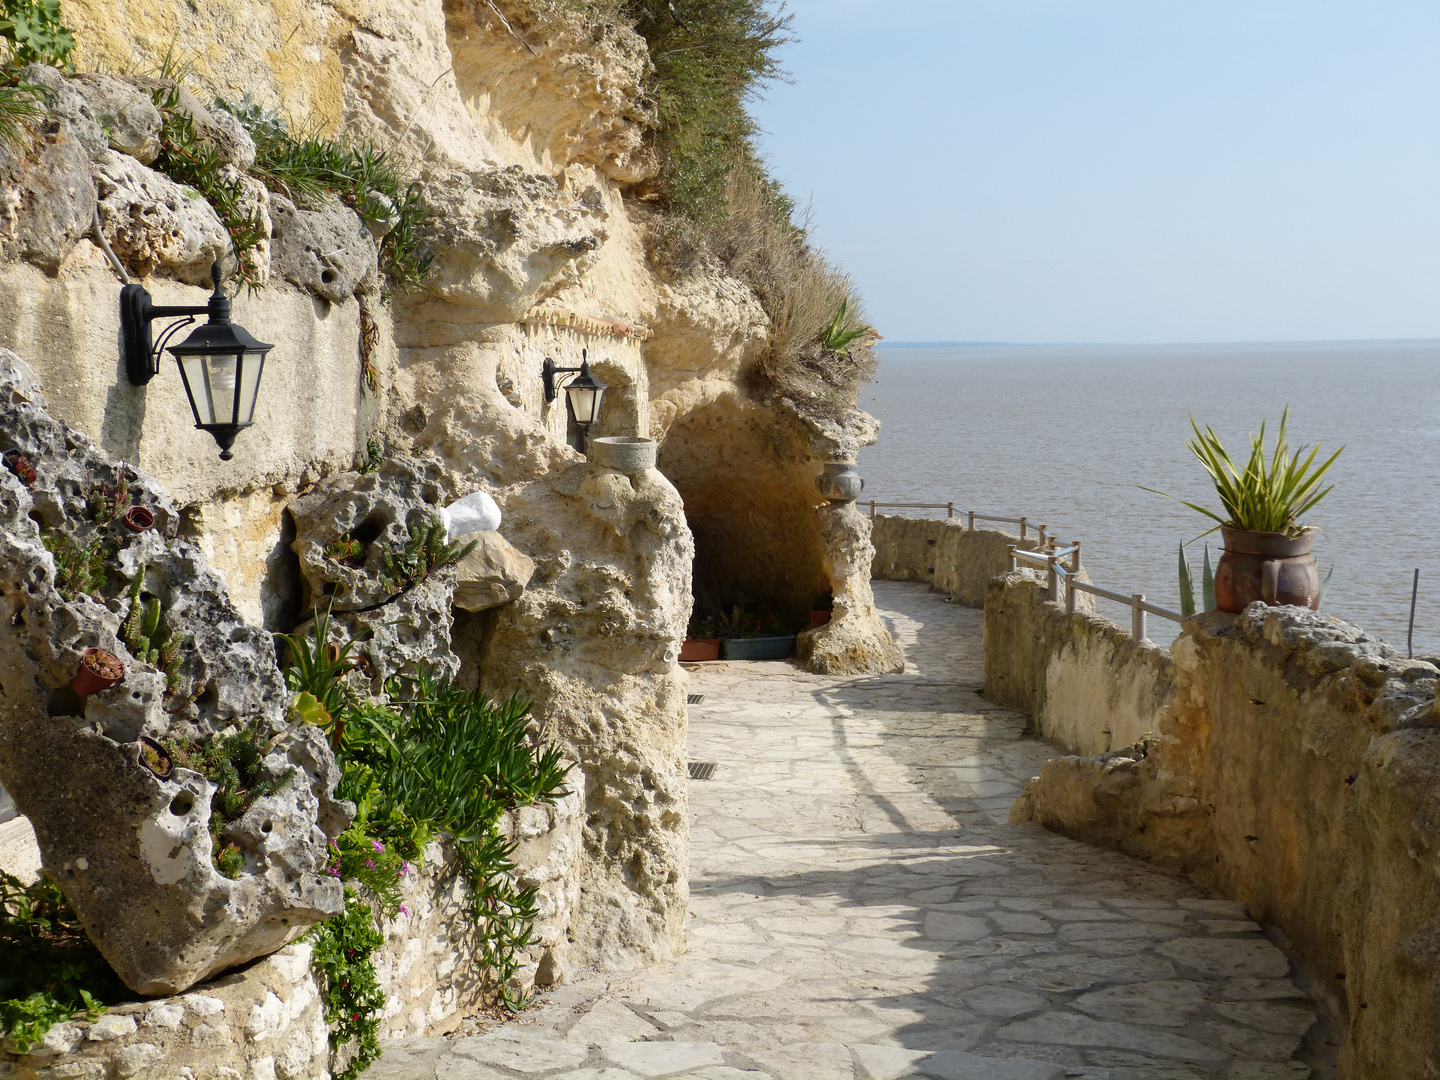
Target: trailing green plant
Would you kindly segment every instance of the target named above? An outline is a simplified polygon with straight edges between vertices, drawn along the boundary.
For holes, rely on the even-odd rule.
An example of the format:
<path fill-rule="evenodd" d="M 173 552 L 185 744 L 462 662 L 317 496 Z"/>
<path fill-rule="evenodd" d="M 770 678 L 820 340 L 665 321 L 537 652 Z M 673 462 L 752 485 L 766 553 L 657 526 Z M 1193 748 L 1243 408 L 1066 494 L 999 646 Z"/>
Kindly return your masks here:
<path fill-rule="evenodd" d="M 448 540 L 446 526 L 438 516 L 433 516 L 426 522 L 412 522 L 408 530 L 408 540 L 399 548 L 390 548 L 382 551 L 380 583 L 393 595 L 419 584 L 435 571 L 456 563 L 474 550 L 478 542 L 473 540 L 464 545 Z"/>
<path fill-rule="evenodd" d="M 301 205 L 314 206 L 331 194 L 369 221 L 388 228 L 379 243 L 380 266 L 391 288 L 411 288 L 429 275 L 433 256 L 425 248 L 422 234 L 428 211 L 418 182 L 404 183 L 390 154 L 369 142 L 353 143 L 341 138 L 324 138 L 315 130 L 293 133 L 277 112 L 264 109 L 247 94 L 239 103 L 217 97 L 213 105 L 232 114 L 246 129 L 256 146 L 256 159 L 250 173 L 262 182 Z"/>
<path fill-rule="evenodd" d="M 0 1033 L 13 1040 L 21 1054 L 45 1037 L 51 1026 L 81 1011 L 92 1020 L 105 1011 L 104 1001 L 125 1000 L 127 991 L 85 933 L 85 929 L 57 886 L 44 876 L 29 886 L 0 870 Z"/>
<path fill-rule="evenodd" d="M 144 572 L 133 578 L 129 591 L 130 606 L 121 628 L 120 636 L 133 656 L 139 661 L 161 669 L 165 673 L 167 692 L 174 693 L 178 690 L 182 649 L 184 640 L 182 635 L 161 631 L 162 602 L 158 597 L 152 597 L 148 604 L 142 600 Z"/>
<path fill-rule="evenodd" d="M 22 65 L 34 63 L 74 70 L 70 56 L 76 44 L 72 31 L 62 22 L 60 0 L 0 0 L 0 35 L 8 44 L 12 63 Z"/>
<path fill-rule="evenodd" d="M 179 83 L 166 83 L 152 91 L 152 98 L 162 117 L 160 137 L 161 151 L 151 166 L 178 181 L 192 187 L 211 204 L 226 231 L 237 263 L 235 278 L 252 291 L 260 289 L 259 270 L 252 253 L 266 237 L 256 199 L 244 188 L 240 173 L 223 160 L 213 143 L 196 137 L 192 115 L 181 106 Z"/>
<path fill-rule="evenodd" d="M 226 877 L 236 878 L 243 865 L 243 856 L 235 846 L 222 843 L 224 827 L 243 816 L 256 801 L 279 792 L 291 782 L 296 770 L 291 766 L 278 776 L 266 776 L 263 760 L 268 748 L 267 743 L 261 739 L 257 725 L 203 740 L 163 740 L 162 746 L 174 765 L 198 772 L 216 786 L 211 801 L 211 814 L 208 825 L 217 869 Z"/>
<path fill-rule="evenodd" d="M 404 910 L 401 903 L 403 878 L 409 874 L 409 863 L 399 852 L 372 833 L 370 820 L 364 819 L 354 823 L 330 843 L 330 856 L 326 868 L 327 873 L 348 882 L 359 882 L 384 917 L 391 918 Z"/>
<path fill-rule="evenodd" d="M 1210 476 L 1222 506 L 1222 513 L 1150 488 L 1143 489 L 1178 501 L 1218 523 L 1206 533 L 1222 527 L 1245 531 L 1281 533 L 1288 536 L 1299 536 L 1307 527 L 1300 519 L 1333 489 L 1319 486 L 1324 476 L 1343 451 L 1343 446 L 1320 464 L 1315 464 L 1321 446 L 1303 446 L 1291 453 L 1287 444 L 1288 405 L 1282 414 L 1268 461 L 1265 446 L 1265 422 L 1251 438 L 1251 451 L 1243 467 L 1238 467 L 1209 425 L 1202 431 L 1192 415 L 1191 422 L 1196 437 L 1186 443 Z"/>
<path fill-rule="evenodd" d="M 320 977 L 320 990 L 332 1051 L 339 1051 L 354 1039 L 355 1052 L 342 1071 L 335 1074 L 335 1080 L 351 1080 L 380 1057 L 378 1031 L 386 1000 L 374 969 L 373 956 L 385 939 L 376 927 L 372 910 L 354 891 L 346 889 L 344 912 L 317 925 L 309 934 L 313 945 L 312 968 Z"/>
<path fill-rule="evenodd" d="M 53 556 L 56 568 L 56 589 L 66 601 L 72 601 L 81 595 L 98 596 L 108 581 L 104 563 L 112 550 L 102 536 L 83 546 L 64 533 L 50 533 L 42 536 L 42 544 Z"/>

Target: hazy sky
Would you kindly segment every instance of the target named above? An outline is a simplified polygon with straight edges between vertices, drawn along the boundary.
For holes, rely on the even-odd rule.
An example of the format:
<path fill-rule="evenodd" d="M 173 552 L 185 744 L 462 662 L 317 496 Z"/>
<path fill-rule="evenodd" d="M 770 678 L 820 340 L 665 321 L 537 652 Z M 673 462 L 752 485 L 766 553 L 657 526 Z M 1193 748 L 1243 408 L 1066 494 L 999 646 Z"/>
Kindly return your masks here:
<path fill-rule="evenodd" d="M 859 281 L 873 323 L 891 340 L 939 340 L 1152 342 L 1440 337 L 1440 2 L 1419 0 L 790 0 L 799 42 L 782 53 L 795 85 L 775 85 L 754 108 L 774 171 L 801 201 L 813 200 L 815 235 Z"/>

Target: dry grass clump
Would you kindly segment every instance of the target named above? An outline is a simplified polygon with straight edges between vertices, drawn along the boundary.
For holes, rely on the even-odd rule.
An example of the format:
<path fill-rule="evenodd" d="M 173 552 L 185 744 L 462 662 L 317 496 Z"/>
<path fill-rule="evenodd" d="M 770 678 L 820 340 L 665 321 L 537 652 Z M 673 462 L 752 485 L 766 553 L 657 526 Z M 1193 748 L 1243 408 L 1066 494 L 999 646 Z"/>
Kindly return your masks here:
<path fill-rule="evenodd" d="M 851 277 L 807 241 L 807 228 L 792 222 L 793 204 L 775 184 L 750 167 L 733 168 L 726 184 L 724 214 L 707 230 L 686 219 L 661 214 L 651 222 L 651 256 L 672 272 L 685 277 L 715 262 L 750 285 L 770 318 L 772 332 L 767 346 L 751 373 L 757 388 L 792 397 L 824 415 L 835 415 L 854 405 L 859 388 L 875 368 L 872 346 L 879 336 L 865 323 L 860 299 Z"/>

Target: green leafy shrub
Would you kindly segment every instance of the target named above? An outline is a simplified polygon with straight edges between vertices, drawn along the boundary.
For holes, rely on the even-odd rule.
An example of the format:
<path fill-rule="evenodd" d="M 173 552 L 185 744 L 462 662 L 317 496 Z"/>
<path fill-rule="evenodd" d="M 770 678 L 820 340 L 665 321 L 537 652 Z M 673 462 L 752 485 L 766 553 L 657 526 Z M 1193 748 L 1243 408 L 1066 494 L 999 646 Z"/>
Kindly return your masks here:
<path fill-rule="evenodd" d="M 43 1038 L 52 1025 L 82 1011 L 92 1020 L 106 1010 L 103 1001 L 124 1001 L 129 994 L 86 934 L 78 918 L 55 883 L 43 878 L 28 887 L 11 875 L 0 870 L 0 1031 L 15 1041 L 21 1053 Z"/>
<path fill-rule="evenodd" d="M 373 955 L 385 939 L 376 927 L 371 909 L 353 891 L 346 889 L 344 912 L 318 925 L 309 935 L 313 945 L 312 967 L 319 977 L 325 1020 L 330 1029 L 330 1046 L 336 1052 L 354 1039 L 355 1053 L 343 1070 L 335 1074 L 335 1080 L 351 1080 L 380 1057 L 378 1030 L 386 1000 L 373 967 Z"/>
<path fill-rule="evenodd" d="M 21 65 L 35 63 L 73 70 L 70 55 L 76 44 L 73 34 L 61 20 L 61 0 L 0 0 L 0 36 L 9 44 L 12 62 Z"/>

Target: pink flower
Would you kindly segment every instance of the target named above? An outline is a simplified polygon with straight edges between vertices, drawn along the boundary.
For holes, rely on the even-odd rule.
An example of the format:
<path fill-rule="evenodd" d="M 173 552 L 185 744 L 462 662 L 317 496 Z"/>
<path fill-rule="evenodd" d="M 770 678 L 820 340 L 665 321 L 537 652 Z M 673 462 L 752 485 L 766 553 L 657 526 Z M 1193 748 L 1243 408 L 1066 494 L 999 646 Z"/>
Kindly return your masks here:
<path fill-rule="evenodd" d="M 402 862 L 401 871 L 401 876 L 408 876 L 411 871 L 408 862 Z"/>
<path fill-rule="evenodd" d="M 371 870 L 375 870 L 376 868 L 374 864 L 371 860 L 367 858 L 364 864 L 367 868 Z"/>
<path fill-rule="evenodd" d="M 384 845 L 377 839 L 372 839 L 372 845 L 374 850 L 379 853 L 383 853 L 385 850 Z"/>
<path fill-rule="evenodd" d="M 339 869 L 335 867 L 330 867 L 326 869 L 326 873 L 327 873 L 338 878 L 341 876 Z"/>
<path fill-rule="evenodd" d="M 400 913 L 408 917 L 410 913 L 408 909 L 404 905 L 400 905 L 399 910 Z"/>

